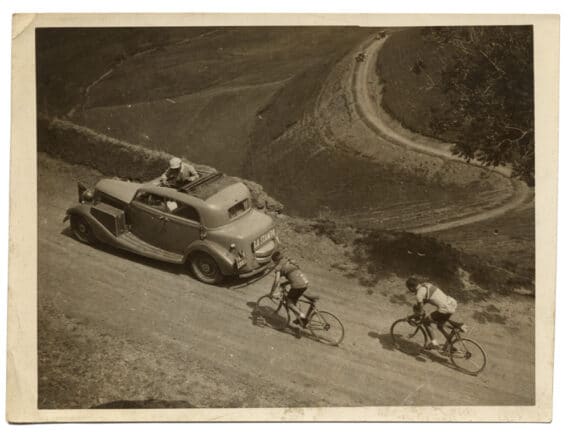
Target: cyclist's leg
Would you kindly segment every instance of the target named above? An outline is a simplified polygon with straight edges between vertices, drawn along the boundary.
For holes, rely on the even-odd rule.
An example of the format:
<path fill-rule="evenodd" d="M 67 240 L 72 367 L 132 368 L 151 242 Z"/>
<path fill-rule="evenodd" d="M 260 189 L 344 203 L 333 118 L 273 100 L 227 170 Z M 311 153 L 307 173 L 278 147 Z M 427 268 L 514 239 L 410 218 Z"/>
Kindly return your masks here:
<path fill-rule="evenodd" d="M 437 328 L 442 334 L 445 338 L 446 342 L 448 342 L 450 336 L 448 332 L 446 331 L 444 326 L 451 316 L 451 314 L 449 313 L 442 313 L 438 311 L 434 311 L 430 316 L 431 316 L 431 320 L 436 323 Z"/>
<path fill-rule="evenodd" d="M 288 293 L 286 299 L 288 307 L 300 318 L 305 319 L 305 314 L 301 311 L 297 305 L 299 299 L 303 293 L 307 288 L 291 288 Z"/>
<path fill-rule="evenodd" d="M 428 335 L 429 341 L 429 342 L 432 346 L 436 346 L 438 342 L 434 339 L 433 334 L 431 327 L 431 321 L 432 323 L 430 316 L 426 316 L 423 320 L 423 324 Z"/>

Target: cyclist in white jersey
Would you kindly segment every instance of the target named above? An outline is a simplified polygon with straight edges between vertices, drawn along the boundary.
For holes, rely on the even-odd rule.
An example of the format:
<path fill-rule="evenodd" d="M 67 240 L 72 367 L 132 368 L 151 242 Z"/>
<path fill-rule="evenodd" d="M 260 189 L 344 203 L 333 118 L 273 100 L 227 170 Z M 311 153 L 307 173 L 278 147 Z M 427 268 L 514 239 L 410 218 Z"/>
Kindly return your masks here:
<path fill-rule="evenodd" d="M 437 349 L 439 346 L 433 335 L 431 328 L 431 322 L 436 323 L 438 330 L 448 339 L 449 335 L 445 330 L 444 326 L 446 322 L 450 320 L 451 316 L 455 313 L 457 307 L 457 303 L 455 299 L 445 294 L 441 289 L 429 282 L 422 282 L 417 278 L 411 277 L 406 280 L 406 285 L 409 290 L 415 294 L 417 303 L 414 307 L 414 312 L 421 313 L 424 311 L 423 306 L 428 303 L 436 307 L 435 311 L 425 317 L 424 321 L 430 340 L 430 346 Z"/>

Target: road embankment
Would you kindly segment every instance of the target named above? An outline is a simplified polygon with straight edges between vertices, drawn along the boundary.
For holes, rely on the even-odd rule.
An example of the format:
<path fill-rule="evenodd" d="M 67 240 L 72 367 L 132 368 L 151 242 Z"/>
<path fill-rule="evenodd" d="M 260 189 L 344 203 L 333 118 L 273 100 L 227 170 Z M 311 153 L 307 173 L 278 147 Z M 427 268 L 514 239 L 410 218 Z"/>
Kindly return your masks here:
<path fill-rule="evenodd" d="M 174 156 L 168 153 L 149 149 L 113 138 L 67 120 L 39 115 L 38 120 L 38 150 L 72 164 L 78 164 L 95 169 L 104 175 L 139 181 L 145 181 L 158 177 L 168 166 L 168 160 Z M 251 192 L 254 201 L 257 207 L 279 212 L 283 210 L 283 205 L 272 197 L 266 194 L 261 185 L 248 180 L 236 178 L 247 185 Z M 193 163 L 197 168 L 212 169 L 207 166 Z"/>

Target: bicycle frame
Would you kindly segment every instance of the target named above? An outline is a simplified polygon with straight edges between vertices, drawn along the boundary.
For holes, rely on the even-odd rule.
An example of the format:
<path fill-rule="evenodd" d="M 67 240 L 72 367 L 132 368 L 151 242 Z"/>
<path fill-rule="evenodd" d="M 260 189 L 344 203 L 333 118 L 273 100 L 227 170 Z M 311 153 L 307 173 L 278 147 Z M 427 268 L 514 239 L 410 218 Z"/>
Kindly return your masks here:
<path fill-rule="evenodd" d="M 410 338 L 411 337 L 415 336 L 419 330 L 421 328 L 425 334 L 429 337 L 430 333 L 427 326 L 424 322 L 425 314 L 419 318 L 415 315 L 409 316 L 408 318 L 408 322 L 416 326 L 416 329 L 413 334 L 410 334 Z M 451 346 L 452 342 L 454 338 L 461 339 L 461 337 L 457 328 L 452 326 L 449 322 L 446 322 L 445 326 L 447 326 L 449 330 L 449 337 L 446 338 L 445 343 L 445 347 Z"/>
<path fill-rule="evenodd" d="M 293 311 L 298 321 L 293 322 L 299 326 L 296 333 L 301 333 L 301 328 L 308 331 L 317 341 L 329 345 L 338 346 L 344 337 L 344 327 L 340 319 L 330 312 L 318 310 L 316 306 L 316 300 L 303 295 L 297 300 L 301 303 L 310 305 L 305 313 L 296 305 L 290 304 L 287 298 L 290 287 L 286 282 L 280 283 L 280 273 L 276 270 L 274 280 L 270 292 L 257 300 L 256 309 L 260 309 L 262 318 L 269 308 L 269 316 L 270 325 L 278 330 L 282 330 L 289 327 L 289 323 L 291 319 L 290 311 Z M 282 309 L 281 314 L 277 313 Z M 302 316 L 305 320 L 300 320 Z"/>
<path fill-rule="evenodd" d="M 434 347 L 429 345 L 427 339 L 430 335 L 428 332 L 428 324 L 425 320 L 425 316 L 412 315 L 397 320 L 391 325 L 390 332 L 395 348 L 412 355 L 417 355 L 425 351 L 428 352 L 433 349 L 437 349 L 439 354 L 448 357 L 453 365 L 461 371 L 471 375 L 476 375 L 482 371 L 485 367 L 487 362 L 487 357 L 484 349 L 479 343 L 468 337 L 463 337 L 461 325 L 451 322 L 447 322 L 444 326 L 449 330 L 443 347 Z M 402 329 L 402 324 L 406 324 Z M 423 339 L 418 341 L 418 337 Z"/>
<path fill-rule="evenodd" d="M 272 297 L 279 287 L 281 291 L 281 303 L 287 311 L 291 311 L 286 299 L 288 292 L 290 288 L 286 288 L 287 284 L 279 284 L 280 276 L 281 278 L 279 271 L 275 272 L 275 276 L 270 293 L 268 294 Z M 308 299 L 303 295 L 302 295 L 298 302 L 310 305 L 304 315 L 308 318 L 310 314 L 317 310 L 314 302 Z"/>

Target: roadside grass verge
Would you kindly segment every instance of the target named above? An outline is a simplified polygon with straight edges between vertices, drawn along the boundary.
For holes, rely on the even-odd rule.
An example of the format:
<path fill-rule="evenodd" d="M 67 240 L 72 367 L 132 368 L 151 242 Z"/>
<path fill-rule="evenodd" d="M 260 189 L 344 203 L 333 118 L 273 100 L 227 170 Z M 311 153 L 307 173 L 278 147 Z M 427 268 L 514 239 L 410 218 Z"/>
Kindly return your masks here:
<path fill-rule="evenodd" d="M 346 277 L 357 279 L 360 285 L 371 288 L 382 282 L 394 277 L 404 280 L 411 275 L 418 275 L 434 282 L 460 301 L 482 301 L 491 293 L 506 295 L 516 292 L 528 295 L 534 294 L 534 271 L 505 264 L 497 265 L 492 258 L 486 259 L 484 255 L 468 254 L 443 241 L 433 237 L 403 232 L 356 228 L 348 225 L 338 224 L 334 221 L 324 219 L 308 221 L 297 220 L 290 223 L 290 231 L 303 235 L 309 233 L 321 239 L 328 239 L 330 243 L 315 245 L 313 252 L 310 246 L 303 246 L 309 256 L 328 258 L 330 268 L 335 269 Z"/>

